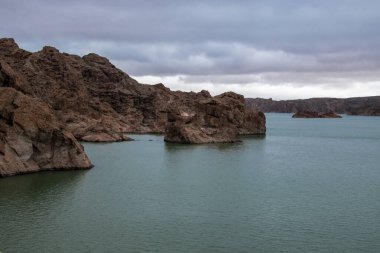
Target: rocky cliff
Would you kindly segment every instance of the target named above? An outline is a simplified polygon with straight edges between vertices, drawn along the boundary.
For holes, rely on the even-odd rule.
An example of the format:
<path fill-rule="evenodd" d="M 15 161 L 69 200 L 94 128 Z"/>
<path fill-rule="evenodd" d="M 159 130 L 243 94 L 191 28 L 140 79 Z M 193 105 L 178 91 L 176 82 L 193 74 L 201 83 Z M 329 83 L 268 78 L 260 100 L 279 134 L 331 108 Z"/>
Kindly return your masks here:
<path fill-rule="evenodd" d="M 267 112 L 294 113 L 298 111 L 303 111 L 332 112 L 341 114 L 356 115 L 380 116 L 380 96 L 375 96 L 371 97 L 360 97 L 343 99 L 333 98 L 317 98 L 294 100 L 284 100 L 278 101 L 270 99 L 254 98 L 246 98 L 245 100 L 247 107 Z"/>
<path fill-rule="evenodd" d="M 47 170 L 87 169 L 93 167 L 86 155 L 82 146 L 74 137 L 59 121 L 54 114 L 52 109 L 46 104 L 42 102 L 24 95 L 12 88 L 0 88 L 0 177 L 24 173 Z"/>
<path fill-rule="evenodd" d="M 178 123 L 175 128 L 171 127 L 173 121 L 168 122 L 168 116 L 172 119 L 173 111 L 184 108 L 184 112 L 196 113 L 193 119 L 193 127 L 224 128 L 218 132 L 225 131 L 237 132 L 239 134 L 261 134 L 265 132 L 265 115 L 248 110 L 241 102 L 243 98 L 230 96 L 221 103 L 219 98 L 214 99 L 219 102 L 211 106 L 204 104 L 203 99 L 213 100 L 207 92 L 194 93 L 190 92 L 171 91 L 162 84 L 152 85 L 141 84 L 113 65 L 105 58 L 92 53 L 82 57 L 59 52 L 56 48 L 47 46 L 40 51 L 33 53 L 20 49 L 13 39 L 0 39 L 0 86 L 7 87 L 12 87 L 32 97 L 40 99 L 50 105 L 56 116 L 77 139 L 84 141 L 122 141 L 128 139 L 122 134 L 126 132 L 141 133 L 166 133 L 168 141 L 175 141 L 174 134 L 167 131 L 185 128 L 185 126 Z M 207 131 L 209 140 L 220 141 L 230 141 L 229 137 L 225 139 L 223 134 L 217 135 Z M 212 119 L 208 111 L 203 110 L 214 110 L 222 115 L 222 119 L 218 120 Z M 239 120 L 232 120 L 225 126 L 225 114 L 236 113 L 240 114 L 228 117 L 239 117 Z M 231 110 L 235 105 L 239 105 L 239 110 Z"/>
<path fill-rule="evenodd" d="M 90 54 L 83 57 L 61 53 L 53 47 L 45 47 L 39 52 L 31 53 L 19 48 L 13 39 L 0 39 L 0 85 L 14 88 L 30 96 L 41 99 L 52 107 L 58 117 L 78 139 L 86 141 L 115 141 L 124 140 L 123 131 L 134 130 L 144 124 L 142 112 L 135 109 L 143 103 L 144 97 L 140 95 L 144 87 L 138 87 L 138 83 L 121 71 L 117 69 L 106 59 L 94 54 Z M 148 91 L 144 94 L 148 95 L 149 88 L 145 87 Z M 132 117 L 123 117 L 125 114 Z"/>

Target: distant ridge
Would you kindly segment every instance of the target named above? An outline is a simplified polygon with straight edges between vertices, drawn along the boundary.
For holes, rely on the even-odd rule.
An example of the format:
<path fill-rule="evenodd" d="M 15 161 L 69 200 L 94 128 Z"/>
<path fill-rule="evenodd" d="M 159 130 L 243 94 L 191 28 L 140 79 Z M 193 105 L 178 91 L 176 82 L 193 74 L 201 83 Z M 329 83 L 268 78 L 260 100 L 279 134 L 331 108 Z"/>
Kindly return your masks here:
<path fill-rule="evenodd" d="M 338 98 L 312 98 L 308 99 L 286 100 L 276 100 L 260 98 L 246 98 L 245 101 L 248 107 L 260 110 L 265 112 L 294 113 L 298 111 L 315 111 L 323 113 L 332 112 L 342 114 L 355 115 L 376 116 L 380 116 L 380 96 L 371 96 L 367 97 Z"/>

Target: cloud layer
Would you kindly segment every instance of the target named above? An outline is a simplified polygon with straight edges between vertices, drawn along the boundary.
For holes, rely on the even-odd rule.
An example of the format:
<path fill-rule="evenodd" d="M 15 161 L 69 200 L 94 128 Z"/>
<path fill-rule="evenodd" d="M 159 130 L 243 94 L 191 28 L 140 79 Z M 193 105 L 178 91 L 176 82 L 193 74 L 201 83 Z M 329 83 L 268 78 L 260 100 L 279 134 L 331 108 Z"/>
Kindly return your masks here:
<path fill-rule="evenodd" d="M 166 81 L 169 86 L 175 89 L 198 90 L 206 85 L 213 93 L 222 92 L 230 88 L 247 96 L 264 96 L 276 98 L 288 98 L 324 96 L 380 95 L 380 34 L 377 29 L 380 25 L 380 2 L 371 0 L 337 0 L 325 1 L 277 0 L 245 0 L 229 1 L 225 0 L 191 1 L 148 0 L 134 1 L 116 0 L 112 1 L 86 0 L 78 1 L 38 0 L 28 1 L 0 0 L 0 25 L 1 37 L 14 37 L 22 47 L 35 51 L 47 44 L 54 45 L 64 51 L 83 55 L 89 52 L 96 52 L 110 58 L 116 65 L 141 81 Z"/>

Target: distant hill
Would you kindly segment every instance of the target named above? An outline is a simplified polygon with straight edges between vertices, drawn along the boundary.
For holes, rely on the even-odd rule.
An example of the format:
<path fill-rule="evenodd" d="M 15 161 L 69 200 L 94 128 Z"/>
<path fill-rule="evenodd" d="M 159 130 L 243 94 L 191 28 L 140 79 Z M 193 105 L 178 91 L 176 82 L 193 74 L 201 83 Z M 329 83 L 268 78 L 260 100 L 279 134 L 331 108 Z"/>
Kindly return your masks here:
<path fill-rule="evenodd" d="M 278 101 L 270 99 L 256 98 L 246 98 L 245 101 L 248 107 L 260 110 L 265 112 L 294 113 L 298 111 L 315 111 L 323 113 L 328 112 L 333 112 L 341 114 L 356 115 L 380 116 L 380 96 L 372 96 L 370 97 L 359 97 L 340 99 L 342 98 L 316 98 L 292 100 L 280 100 Z"/>

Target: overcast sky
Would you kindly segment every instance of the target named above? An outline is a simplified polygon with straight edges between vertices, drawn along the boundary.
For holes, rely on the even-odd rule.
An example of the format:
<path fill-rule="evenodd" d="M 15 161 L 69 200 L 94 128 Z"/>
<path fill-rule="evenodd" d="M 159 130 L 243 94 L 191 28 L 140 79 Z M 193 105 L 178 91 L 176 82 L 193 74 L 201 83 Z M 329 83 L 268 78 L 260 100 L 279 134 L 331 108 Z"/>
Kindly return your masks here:
<path fill-rule="evenodd" d="M 38 51 L 45 45 L 52 45 L 65 52 L 83 55 L 93 51 L 107 57 L 117 66 L 141 82 L 153 84 L 160 82 L 175 90 L 197 91 L 208 89 L 213 94 L 231 90 L 249 97 L 259 97 L 281 99 L 319 97 L 342 97 L 380 95 L 380 1 L 374 0 L 234 0 L 135 0 L 80 0 L 0 0 L 0 37 L 14 37 L 21 47 L 31 51 Z"/>

